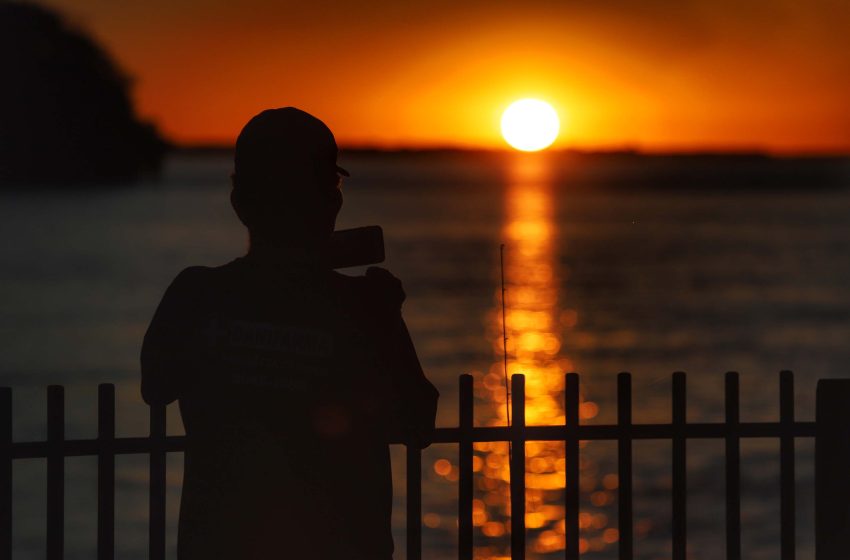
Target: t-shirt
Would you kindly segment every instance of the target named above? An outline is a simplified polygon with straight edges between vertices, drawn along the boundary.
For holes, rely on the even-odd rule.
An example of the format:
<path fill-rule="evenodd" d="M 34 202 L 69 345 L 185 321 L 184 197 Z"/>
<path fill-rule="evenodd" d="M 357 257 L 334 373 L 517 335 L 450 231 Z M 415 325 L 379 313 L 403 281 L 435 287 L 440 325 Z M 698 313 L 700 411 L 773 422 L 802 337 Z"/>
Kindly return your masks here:
<path fill-rule="evenodd" d="M 147 403 L 168 403 L 178 399 L 187 437 L 178 538 L 179 559 L 339 558 L 388 559 L 392 557 L 391 514 L 392 488 L 388 441 L 403 441 L 422 447 L 430 442 L 438 394 L 423 373 L 399 309 L 404 296 L 399 282 L 382 269 L 370 269 L 366 276 L 348 277 L 309 261 L 279 266 L 247 256 L 217 268 L 191 267 L 180 273 L 166 292 L 147 331 L 142 351 L 142 394 Z"/>

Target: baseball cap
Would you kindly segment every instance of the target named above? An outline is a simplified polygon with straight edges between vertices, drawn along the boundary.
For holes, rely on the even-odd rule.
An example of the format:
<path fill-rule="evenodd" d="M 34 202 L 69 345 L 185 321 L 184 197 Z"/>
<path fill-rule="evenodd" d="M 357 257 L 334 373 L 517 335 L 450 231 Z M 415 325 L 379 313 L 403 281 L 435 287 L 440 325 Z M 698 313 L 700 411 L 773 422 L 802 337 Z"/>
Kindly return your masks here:
<path fill-rule="evenodd" d="M 308 173 L 316 174 L 332 172 L 348 177 L 349 173 L 337 164 L 338 148 L 331 130 L 322 121 L 306 112 L 292 106 L 265 110 L 253 117 L 243 128 L 236 141 L 234 164 L 235 175 L 242 181 L 269 183 Z"/>

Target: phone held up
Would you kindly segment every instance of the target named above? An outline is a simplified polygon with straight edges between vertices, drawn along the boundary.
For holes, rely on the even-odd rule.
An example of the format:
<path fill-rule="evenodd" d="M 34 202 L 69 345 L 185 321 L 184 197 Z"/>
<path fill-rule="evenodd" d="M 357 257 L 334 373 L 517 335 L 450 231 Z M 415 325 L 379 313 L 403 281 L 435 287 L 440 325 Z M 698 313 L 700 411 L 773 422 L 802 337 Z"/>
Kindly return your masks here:
<path fill-rule="evenodd" d="M 375 264 L 383 262 L 385 258 L 383 232 L 381 226 L 366 226 L 350 229 L 334 231 L 331 237 L 329 251 L 331 264 L 334 269 Z"/>

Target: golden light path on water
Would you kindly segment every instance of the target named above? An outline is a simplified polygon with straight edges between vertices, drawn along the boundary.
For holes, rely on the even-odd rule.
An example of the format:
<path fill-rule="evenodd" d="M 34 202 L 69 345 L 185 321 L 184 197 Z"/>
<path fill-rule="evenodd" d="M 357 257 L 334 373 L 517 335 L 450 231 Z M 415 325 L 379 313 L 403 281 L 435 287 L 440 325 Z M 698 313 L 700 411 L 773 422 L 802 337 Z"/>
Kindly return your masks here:
<path fill-rule="evenodd" d="M 574 368 L 562 351 L 562 333 L 567 333 L 577 322 L 576 312 L 559 308 L 554 195 L 545 154 L 522 154 L 512 164 L 506 193 L 503 237 L 505 245 L 506 315 L 508 374 L 523 373 L 526 377 L 526 420 L 528 424 L 563 424 L 565 417 L 563 402 L 564 374 Z M 565 471 L 564 444 L 557 442 L 528 442 L 526 446 L 526 518 L 528 555 L 533 558 L 565 549 L 565 518 L 564 501 Z M 474 557 L 482 559 L 509 558 L 510 502 L 508 447 L 506 442 L 476 443 L 473 467 L 476 472 L 473 522 L 476 528 Z M 581 531 L 580 551 L 600 550 L 617 541 L 617 531 L 599 509 L 612 502 L 617 484 L 616 474 L 602 474 L 585 458 L 580 466 L 582 477 L 582 501 L 593 507 L 582 512 L 579 519 Z M 493 308 L 487 322 L 496 359 L 488 371 L 476 376 L 476 394 L 479 404 L 475 422 L 479 425 L 507 425 L 507 416 L 502 341 L 501 295 L 497 289 Z M 599 409 L 595 403 L 582 398 L 579 415 L 585 420 L 594 417 Z"/>

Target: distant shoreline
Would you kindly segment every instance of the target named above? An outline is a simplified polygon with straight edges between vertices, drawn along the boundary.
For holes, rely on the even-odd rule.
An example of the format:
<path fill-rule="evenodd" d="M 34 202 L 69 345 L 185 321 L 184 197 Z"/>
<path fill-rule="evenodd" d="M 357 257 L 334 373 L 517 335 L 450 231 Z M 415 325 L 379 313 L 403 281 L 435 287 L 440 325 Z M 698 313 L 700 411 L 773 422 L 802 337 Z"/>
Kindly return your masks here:
<path fill-rule="evenodd" d="M 510 162 L 527 156 L 543 158 L 554 163 L 554 173 L 569 178 L 569 182 L 577 187 L 610 188 L 629 190 L 644 189 L 661 189 L 673 192 L 738 190 L 743 191 L 838 189 L 850 189 L 850 154 L 809 154 L 787 155 L 756 151 L 646 152 L 631 149 L 599 151 L 571 149 L 548 150 L 537 154 L 498 149 L 473 149 L 453 147 L 386 149 L 370 147 L 342 147 L 340 159 L 357 158 L 363 161 L 373 160 L 379 166 L 385 163 L 418 166 L 421 182 L 439 182 L 441 178 L 433 164 L 472 165 L 479 172 L 489 170 L 497 174 Z M 232 158 L 233 147 L 224 145 L 179 146 L 172 154 L 181 157 L 201 157 Z"/>
<path fill-rule="evenodd" d="M 629 148 L 604 150 L 564 148 L 547 150 L 538 154 L 564 156 L 586 159 L 608 158 L 625 159 L 668 159 L 673 160 L 758 161 L 781 160 L 810 161 L 829 161 L 850 160 L 850 153 L 807 152 L 795 153 L 774 153 L 758 150 L 705 150 L 653 151 Z M 456 147 L 410 147 L 388 148 L 361 146 L 341 146 L 340 151 L 345 155 L 412 156 L 455 155 L 490 156 L 521 155 L 524 153 L 508 149 Z M 185 155 L 231 155 L 235 146 L 226 144 L 195 144 L 193 145 L 174 145 L 171 153 Z"/>

